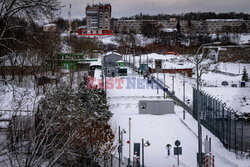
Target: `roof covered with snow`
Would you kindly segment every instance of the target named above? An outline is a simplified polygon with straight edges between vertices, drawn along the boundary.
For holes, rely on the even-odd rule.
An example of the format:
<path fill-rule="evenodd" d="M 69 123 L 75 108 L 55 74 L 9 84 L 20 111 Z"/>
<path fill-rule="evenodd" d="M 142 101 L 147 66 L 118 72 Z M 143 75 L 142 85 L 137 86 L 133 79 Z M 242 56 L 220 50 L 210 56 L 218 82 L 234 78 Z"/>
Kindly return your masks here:
<path fill-rule="evenodd" d="M 164 32 L 173 32 L 178 30 L 175 28 L 174 29 L 170 28 L 162 28 L 164 29 L 160 29 Z"/>
<path fill-rule="evenodd" d="M 57 26 L 57 25 L 53 23 L 48 23 L 50 24 L 45 24 L 44 27 L 50 27 Z"/>

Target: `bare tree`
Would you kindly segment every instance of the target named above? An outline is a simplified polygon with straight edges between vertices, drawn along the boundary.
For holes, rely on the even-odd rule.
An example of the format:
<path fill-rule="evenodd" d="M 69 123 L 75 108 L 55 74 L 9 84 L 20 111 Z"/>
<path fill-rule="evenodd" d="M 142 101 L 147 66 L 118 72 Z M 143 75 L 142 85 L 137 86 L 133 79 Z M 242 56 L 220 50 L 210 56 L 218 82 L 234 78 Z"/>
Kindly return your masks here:
<path fill-rule="evenodd" d="M 204 49 L 200 55 L 198 55 L 199 59 L 198 58 L 199 70 L 198 68 L 199 72 L 198 75 L 200 79 L 200 83 L 202 82 L 202 78 L 201 80 L 202 75 L 208 73 L 208 72 L 213 70 L 217 68 L 218 65 L 213 66 L 215 63 L 216 65 L 217 59 L 217 52 L 213 50 L 214 51 L 204 51 Z M 192 63 L 196 65 L 197 61 L 196 63 L 196 55 L 192 56 L 188 56 L 186 57 L 187 61 Z M 195 70 L 196 72 L 196 69 Z"/>
<path fill-rule="evenodd" d="M 4 48 L 6 50 L 14 53 L 13 46 L 11 46 L 9 42 L 11 41 L 15 41 L 18 43 L 25 42 L 20 40 L 18 35 L 16 35 L 15 31 L 20 30 L 24 30 L 28 32 L 27 26 L 25 26 L 24 21 L 29 21 L 27 22 L 32 23 L 36 20 L 45 18 L 49 19 L 55 15 L 58 11 L 60 8 L 60 3 L 56 0 L 41 0 L 37 1 L 31 0 L 2 0 L 0 3 L 0 46 Z"/>

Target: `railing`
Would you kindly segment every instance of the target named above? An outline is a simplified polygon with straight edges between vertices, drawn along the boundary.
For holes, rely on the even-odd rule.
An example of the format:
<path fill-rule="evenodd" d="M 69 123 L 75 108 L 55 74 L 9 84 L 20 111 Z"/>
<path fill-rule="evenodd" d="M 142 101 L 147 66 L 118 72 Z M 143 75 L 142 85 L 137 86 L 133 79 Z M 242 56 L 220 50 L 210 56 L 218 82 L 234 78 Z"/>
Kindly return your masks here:
<path fill-rule="evenodd" d="M 166 84 L 165 86 L 163 82 L 158 79 L 154 78 L 152 78 L 153 83 L 154 83 L 160 88 L 171 98 L 182 107 L 190 114 L 193 115 L 193 110 L 188 106 L 181 100 L 172 93 L 169 91 L 168 90 Z"/>

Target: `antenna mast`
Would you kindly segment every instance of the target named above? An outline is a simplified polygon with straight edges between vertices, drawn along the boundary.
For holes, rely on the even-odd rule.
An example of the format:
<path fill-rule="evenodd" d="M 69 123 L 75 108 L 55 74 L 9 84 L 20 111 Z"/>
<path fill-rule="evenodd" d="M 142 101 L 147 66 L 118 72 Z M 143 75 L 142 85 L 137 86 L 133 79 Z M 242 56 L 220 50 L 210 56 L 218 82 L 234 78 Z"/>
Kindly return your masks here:
<path fill-rule="evenodd" d="M 72 7 L 70 3 L 68 14 L 68 23 L 69 27 L 68 28 L 68 33 L 69 35 L 72 30 L 71 16 L 71 7 Z"/>

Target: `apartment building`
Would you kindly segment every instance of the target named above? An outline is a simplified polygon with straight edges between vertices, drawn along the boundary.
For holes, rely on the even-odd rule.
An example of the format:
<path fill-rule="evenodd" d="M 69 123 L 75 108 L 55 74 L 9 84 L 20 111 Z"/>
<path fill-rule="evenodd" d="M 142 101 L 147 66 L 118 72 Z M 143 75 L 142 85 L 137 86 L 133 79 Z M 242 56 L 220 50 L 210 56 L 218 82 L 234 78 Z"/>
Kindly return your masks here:
<path fill-rule="evenodd" d="M 111 18 L 111 5 L 109 4 L 94 4 L 92 5 L 87 5 L 86 10 L 86 18 L 87 30 L 90 31 L 96 31 L 96 32 L 104 30 L 110 30 L 111 28 L 110 24 Z"/>
<path fill-rule="evenodd" d="M 113 24 L 113 31 L 117 33 L 122 33 L 120 32 L 127 33 L 133 32 L 137 34 L 141 34 L 142 32 L 142 23 L 145 22 L 152 22 L 153 24 L 157 24 L 157 22 L 153 20 L 114 20 L 112 26 Z"/>
<path fill-rule="evenodd" d="M 196 33 L 203 34 L 212 34 L 221 33 L 234 32 L 238 33 L 245 32 L 250 32 L 250 20 L 232 19 L 212 19 L 208 20 L 193 20 L 189 22 L 188 20 L 180 20 L 181 32 L 185 34 L 192 34 Z M 150 20 L 115 20 L 113 23 L 113 28 L 114 32 L 125 32 L 129 33 L 130 32 L 141 33 L 142 22 L 146 21 L 150 21 L 162 26 L 163 28 L 170 29 L 175 29 L 178 21 L 174 18 L 167 20 L 154 21 Z"/>

